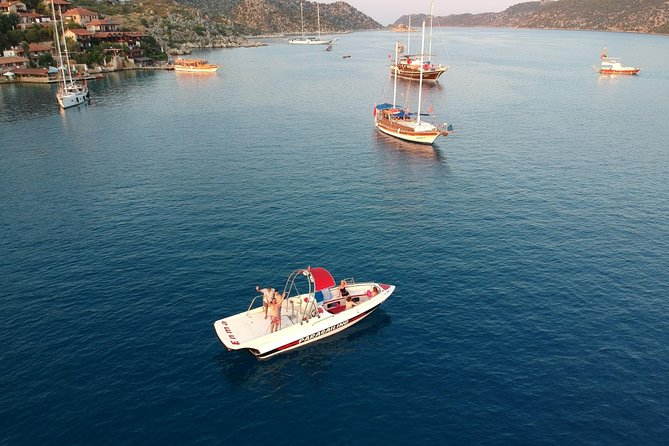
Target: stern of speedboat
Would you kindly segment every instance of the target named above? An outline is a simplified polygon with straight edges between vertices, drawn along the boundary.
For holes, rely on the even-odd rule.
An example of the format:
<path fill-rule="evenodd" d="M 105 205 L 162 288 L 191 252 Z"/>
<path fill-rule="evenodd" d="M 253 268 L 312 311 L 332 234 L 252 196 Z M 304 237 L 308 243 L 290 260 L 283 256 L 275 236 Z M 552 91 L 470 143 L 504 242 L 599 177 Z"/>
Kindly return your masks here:
<path fill-rule="evenodd" d="M 264 318 L 263 307 L 215 321 L 214 324 L 214 329 L 219 339 L 228 350 L 235 350 L 249 348 L 248 343 L 253 340 L 266 335 L 269 331 L 269 320 Z"/>

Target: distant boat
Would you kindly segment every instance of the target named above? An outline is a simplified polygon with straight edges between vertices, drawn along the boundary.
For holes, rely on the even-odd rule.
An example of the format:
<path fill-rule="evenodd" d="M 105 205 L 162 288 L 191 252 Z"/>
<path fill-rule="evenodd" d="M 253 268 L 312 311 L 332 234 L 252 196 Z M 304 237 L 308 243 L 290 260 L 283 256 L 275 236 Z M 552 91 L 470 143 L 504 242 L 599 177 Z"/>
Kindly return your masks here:
<path fill-rule="evenodd" d="M 623 66 L 619 58 L 612 58 L 607 56 L 607 49 L 605 46 L 601 55 L 601 64 L 599 70 L 598 70 L 600 74 L 611 74 L 632 75 L 636 75 L 642 69 L 637 67 L 633 67 Z"/>
<path fill-rule="evenodd" d="M 64 109 L 79 105 L 84 103 L 91 98 L 86 82 L 81 83 L 74 80 L 72 73 L 67 45 L 64 39 L 61 43 L 61 37 L 59 34 L 59 25 L 56 16 L 54 2 L 51 0 L 55 37 L 59 61 L 59 87 L 56 96 L 60 107 Z M 61 10 L 59 4 L 59 9 L 60 25 L 63 38 L 64 38 L 64 29 Z M 64 47 L 64 51 L 60 50 Z"/>
<path fill-rule="evenodd" d="M 341 57 L 344 59 L 346 59 L 351 57 L 351 55 L 345 55 Z"/>
<path fill-rule="evenodd" d="M 411 113 L 406 109 L 397 106 L 396 102 L 397 92 L 397 75 L 394 80 L 393 103 L 386 103 L 374 106 L 374 118 L 375 126 L 380 132 L 399 139 L 411 142 L 423 144 L 433 144 L 436 139 L 440 136 L 447 136 L 453 128 L 449 125 L 444 128 L 440 128 L 431 123 L 422 121 L 421 116 L 422 87 L 423 81 L 422 75 L 423 70 L 422 62 L 419 66 L 418 108 L 416 113 Z M 421 53 L 423 55 L 425 31 L 425 22 L 423 22 L 422 35 L 422 46 Z M 399 50 L 399 44 L 396 42 L 395 53 L 395 57 L 397 61 Z"/>
<path fill-rule="evenodd" d="M 179 58 L 174 60 L 174 67 L 175 71 L 188 72 L 204 72 L 209 73 L 216 72 L 220 66 L 216 64 L 209 64 L 207 60 L 203 59 L 187 59 Z"/>
<path fill-rule="evenodd" d="M 403 55 L 391 65 L 391 75 L 402 79 L 416 81 L 422 77 L 423 82 L 436 82 L 440 76 L 448 70 L 448 67 L 440 64 L 435 64 L 431 62 L 432 54 L 433 8 L 434 10 L 434 1 L 431 2 L 430 21 L 429 46 L 427 54 L 407 54 Z M 407 50 L 409 52 L 411 35 L 411 16 L 409 16 L 409 21 L 407 45 Z M 403 52 L 404 48 L 402 44 L 398 52 Z"/>
<path fill-rule="evenodd" d="M 288 40 L 289 44 L 298 45 L 329 45 L 334 41 L 331 39 L 329 40 L 321 38 L 320 23 L 320 14 L 319 5 L 317 2 L 317 14 L 318 38 L 314 37 L 305 37 L 304 32 L 304 23 L 303 8 L 303 4 L 304 3 L 300 2 L 301 20 L 301 37 L 299 38 Z"/>
<path fill-rule="evenodd" d="M 328 45 L 325 49 L 325 51 L 332 51 L 333 48 L 332 45 Z"/>

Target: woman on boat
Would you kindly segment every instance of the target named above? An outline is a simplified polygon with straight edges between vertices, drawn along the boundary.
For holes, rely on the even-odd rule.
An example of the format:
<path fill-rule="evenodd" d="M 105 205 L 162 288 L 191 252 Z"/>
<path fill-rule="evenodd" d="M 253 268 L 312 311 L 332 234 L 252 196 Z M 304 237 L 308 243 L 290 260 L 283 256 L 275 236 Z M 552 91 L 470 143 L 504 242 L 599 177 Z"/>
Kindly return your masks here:
<path fill-rule="evenodd" d="M 349 297 L 349 293 L 346 289 L 347 283 L 345 280 L 341 280 L 339 287 L 341 297 L 345 299 L 348 295 Z"/>
<path fill-rule="evenodd" d="M 353 302 L 351 297 L 349 294 L 346 299 L 346 310 L 348 310 L 352 308 L 353 306 L 357 305 L 357 304 Z"/>

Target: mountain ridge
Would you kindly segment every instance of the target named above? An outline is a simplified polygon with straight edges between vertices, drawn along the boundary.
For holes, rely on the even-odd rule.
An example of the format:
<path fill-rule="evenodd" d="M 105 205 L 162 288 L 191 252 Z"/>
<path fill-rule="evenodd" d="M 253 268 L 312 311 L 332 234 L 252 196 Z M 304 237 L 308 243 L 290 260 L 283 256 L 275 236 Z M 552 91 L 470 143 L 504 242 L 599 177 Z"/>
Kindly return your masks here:
<path fill-rule="evenodd" d="M 457 14 L 435 17 L 435 26 L 476 27 L 495 27 L 588 30 L 669 34 L 669 3 L 665 0 L 543 0 L 519 3 L 510 7 L 503 11 L 474 14 Z M 411 15 L 414 24 L 428 18 L 427 14 Z M 404 14 L 392 25 L 408 24 L 409 16 Z"/>

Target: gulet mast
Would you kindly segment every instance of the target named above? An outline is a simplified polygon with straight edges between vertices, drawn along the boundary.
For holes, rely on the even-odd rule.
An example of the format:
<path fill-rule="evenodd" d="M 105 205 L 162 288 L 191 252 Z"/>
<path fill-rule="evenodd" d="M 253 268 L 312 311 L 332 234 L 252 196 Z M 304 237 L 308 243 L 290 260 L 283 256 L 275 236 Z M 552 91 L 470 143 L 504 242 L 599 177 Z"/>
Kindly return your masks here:
<path fill-rule="evenodd" d="M 417 124 L 420 124 L 421 120 L 421 112 L 422 90 L 423 77 L 424 59 L 425 23 L 423 20 L 422 27 L 421 49 L 420 64 L 419 91 L 418 108 L 417 113 L 418 115 L 417 120 Z"/>

